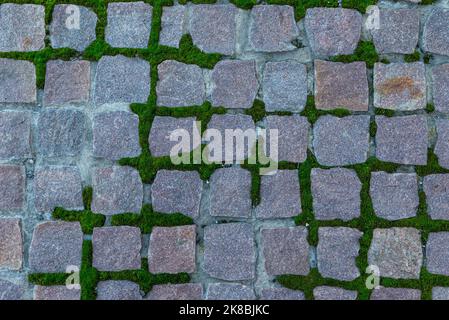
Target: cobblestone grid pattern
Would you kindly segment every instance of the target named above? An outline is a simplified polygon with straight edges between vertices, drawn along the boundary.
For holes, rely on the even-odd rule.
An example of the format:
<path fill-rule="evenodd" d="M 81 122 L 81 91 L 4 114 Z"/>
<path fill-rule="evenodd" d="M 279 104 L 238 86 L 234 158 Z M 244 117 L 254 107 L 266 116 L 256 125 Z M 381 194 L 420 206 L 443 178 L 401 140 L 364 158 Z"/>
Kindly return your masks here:
<path fill-rule="evenodd" d="M 243 299 L 340 300 L 373 299 L 449 299 L 449 0 L 382 1 L 224 0 L 193 1 L 154 0 L 118 2 L 104 0 L 30 1 L 0 0 L 0 262 L 0 299 Z M 259 175 L 260 166 L 238 158 L 234 164 L 173 164 L 168 155 L 174 143 L 167 136 L 178 127 L 198 136 L 207 128 L 225 129 L 279 128 L 279 169 L 275 175 Z M 366 6 L 378 3 L 380 27 L 368 28 Z M 191 154 L 206 144 L 193 141 L 188 150 Z M 378 268 L 380 284 L 375 288 L 376 273 L 367 266 Z"/>

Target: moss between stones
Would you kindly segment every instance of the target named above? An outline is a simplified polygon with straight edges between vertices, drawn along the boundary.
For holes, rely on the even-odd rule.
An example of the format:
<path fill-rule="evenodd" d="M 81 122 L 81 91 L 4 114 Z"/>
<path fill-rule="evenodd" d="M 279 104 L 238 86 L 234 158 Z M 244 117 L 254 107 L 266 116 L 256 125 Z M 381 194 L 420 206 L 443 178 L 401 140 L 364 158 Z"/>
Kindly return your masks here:
<path fill-rule="evenodd" d="M 331 58 L 331 61 L 349 63 L 358 61 L 362 61 L 366 62 L 367 67 L 371 69 L 373 68 L 375 63 L 378 62 L 388 63 L 387 59 L 381 59 L 376 51 L 375 47 L 373 43 L 369 41 L 360 41 L 356 49 L 353 54 L 349 55 L 339 55 Z"/>
<path fill-rule="evenodd" d="M 404 62 L 409 63 L 420 61 L 421 57 L 421 55 L 419 51 L 417 49 L 414 53 L 410 54 L 404 56 Z"/>

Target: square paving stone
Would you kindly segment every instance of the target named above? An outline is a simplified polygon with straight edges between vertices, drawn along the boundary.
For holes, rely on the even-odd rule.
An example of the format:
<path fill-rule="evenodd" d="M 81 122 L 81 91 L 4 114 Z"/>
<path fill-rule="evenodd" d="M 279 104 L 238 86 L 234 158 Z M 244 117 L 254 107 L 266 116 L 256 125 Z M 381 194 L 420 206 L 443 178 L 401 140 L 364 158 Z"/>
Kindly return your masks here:
<path fill-rule="evenodd" d="M 192 64 L 186 64 L 173 60 L 167 60 L 158 65 L 158 81 L 156 89 L 157 103 L 159 106 L 180 107 L 199 105 L 203 104 L 206 98 L 205 87 L 205 82 L 201 68 Z"/>
<path fill-rule="evenodd" d="M 312 8 L 307 10 L 305 18 L 305 28 L 310 45 L 315 55 L 323 57 L 339 55 L 345 55 L 352 54 L 356 48 L 360 39 L 362 27 L 362 16 L 358 11 L 354 10 L 338 8 Z"/>
<path fill-rule="evenodd" d="M 0 218 L 0 269 L 16 270 L 20 270 L 22 266 L 23 258 L 23 248 L 22 235 L 21 220 L 14 218 Z"/>
<path fill-rule="evenodd" d="M 413 63 L 394 63 L 388 64 L 376 63 L 374 67 L 374 107 L 402 111 L 407 111 L 420 109 L 424 109 L 427 103 L 426 88 L 426 78 L 425 65 L 421 62 Z"/>
<path fill-rule="evenodd" d="M 421 268 L 423 261 L 423 256 L 420 233 L 417 229 L 411 228 L 390 228 L 388 229 L 374 229 L 372 241 L 368 254 L 368 261 L 369 265 L 374 265 L 378 267 L 380 272 L 380 276 L 383 277 L 398 279 L 419 279 Z"/>
<path fill-rule="evenodd" d="M 0 58 L 0 103 L 35 103 L 37 94 L 36 83 L 36 75 L 34 63 L 28 61 Z"/>
<path fill-rule="evenodd" d="M 427 241 L 426 248 L 426 267 L 427 271 L 433 274 L 437 274 L 442 275 L 449 276 L 449 232 L 438 232 L 436 233 L 430 233 Z"/>
<path fill-rule="evenodd" d="M 52 60 L 47 62 L 46 71 L 46 75 L 44 93 L 44 103 L 47 105 L 59 105 L 69 103 L 85 103 L 89 101 L 90 83 L 90 62 L 86 61 L 72 61 Z"/>
<path fill-rule="evenodd" d="M 105 29 L 105 41 L 113 47 L 124 48 L 147 48 L 150 36 L 152 19 L 152 6 L 141 1 L 139 2 L 113 2 L 108 4 L 107 15 L 107 25 Z"/>
<path fill-rule="evenodd" d="M 434 150 L 434 152 L 438 158 L 438 164 L 444 168 L 449 169 L 449 120 L 445 119 L 436 119 L 437 138 Z"/>
<path fill-rule="evenodd" d="M 260 196 L 261 200 L 260 204 L 256 209 L 256 215 L 258 219 L 271 219 L 292 217 L 300 214 L 302 211 L 300 199 L 300 188 L 298 174 L 298 170 L 279 170 L 274 174 L 261 176 Z"/>
<path fill-rule="evenodd" d="M 196 256 L 195 252 L 196 246 L 196 229 L 195 224 L 191 226 L 169 227 L 154 227 L 151 233 L 148 254 L 149 271 L 152 273 L 169 273 L 173 274 L 185 272 L 186 273 L 194 273 L 196 269 Z"/>
<path fill-rule="evenodd" d="M 6 280 L 0 279 L 0 300 L 21 300 L 23 296 L 24 292 L 24 288 L 20 285 L 11 282 Z"/>
<path fill-rule="evenodd" d="M 249 35 L 249 45 L 254 51 L 263 52 L 279 52 L 292 50 L 297 48 L 292 43 L 298 36 L 298 31 L 295 20 L 293 7 L 284 5 L 257 5 L 252 8 L 251 13 Z"/>
<path fill-rule="evenodd" d="M 146 298 L 148 300 L 202 300 L 203 293 L 203 289 L 201 284 L 197 283 L 188 283 L 184 284 L 172 284 L 158 285 L 154 285 L 149 293 Z"/>
<path fill-rule="evenodd" d="M 241 168 L 233 167 L 231 168 L 222 168 L 215 170 L 210 179 L 210 212 L 211 216 L 240 218 L 250 218 L 252 206 L 251 197 L 251 173 L 247 170 Z"/>
<path fill-rule="evenodd" d="M 186 17 L 186 6 L 176 5 L 169 7 L 163 7 L 163 10 L 161 20 L 161 28 L 159 36 L 159 44 L 172 47 L 179 48 L 179 44 L 181 39 L 185 32 L 184 28 Z"/>
<path fill-rule="evenodd" d="M 139 213 L 141 209 L 143 201 L 143 185 L 138 171 L 131 167 L 115 166 L 110 167 L 98 168 L 94 171 L 92 178 L 93 182 L 93 189 L 92 212 L 99 213 L 106 215 L 111 215 L 130 212 Z"/>
<path fill-rule="evenodd" d="M 371 172 L 370 193 L 374 210 L 376 215 L 384 219 L 391 220 L 397 220 L 404 219 L 416 216 L 417 210 L 419 205 L 418 186 L 418 176 L 414 173 L 394 173 L 390 174 L 385 172 Z"/>
<path fill-rule="evenodd" d="M 2 32 L 0 36 L 0 51 L 6 52 L 15 51 L 21 52 L 36 51 L 43 49 L 45 45 L 44 41 L 45 37 L 45 7 L 40 5 L 26 4 L 21 5 L 17 4 L 8 3 L 0 5 L 0 28 Z"/>
<path fill-rule="evenodd" d="M 373 290 L 371 294 L 370 300 L 387 300 L 391 301 L 396 300 L 421 300 L 421 291 L 417 289 L 401 288 L 387 288 L 383 287 L 378 289 Z"/>
<path fill-rule="evenodd" d="M 77 289 L 68 289 L 65 285 L 47 286 L 41 286 L 37 285 L 34 290 L 34 300 L 48 300 L 52 301 L 59 300 L 81 300 L 81 290 Z"/>
<path fill-rule="evenodd" d="M 343 227 L 320 227 L 318 231 L 318 238 L 317 255 L 318 269 L 322 277 L 336 279 L 342 281 L 352 281 L 360 276 L 360 272 L 356 264 L 356 259 L 359 254 L 360 246 L 359 241 L 363 234 L 363 233 L 356 229 Z"/>
<path fill-rule="evenodd" d="M 423 32 L 422 37 L 423 46 L 423 50 L 432 53 L 436 54 L 449 56 L 449 10 L 441 8 L 434 7 L 428 17 L 424 24 Z"/>
<path fill-rule="evenodd" d="M 418 9 L 381 9 L 379 12 L 379 28 L 372 30 L 373 41 L 377 52 L 383 54 L 393 53 L 406 54 L 412 54 L 415 50 L 418 44 L 420 28 L 420 14 Z"/>
<path fill-rule="evenodd" d="M 115 300 L 113 301 L 122 300 L 142 300 L 142 296 L 140 290 L 139 284 L 130 281 L 124 280 L 109 280 L 107 281 L 102 281 L 98 282 L 96 290 L 97 294 L 97 300 Z"/>
<path fill-rule="evenodd" d="M 104 56 L 99 60 L 96 71 L 95 82 L 95 88 L 94 99 L 97 104 L 114 103 L 146 103 L 150 92 L 150 66 L 148 62 L 139 58 L 130 58 L 120 55 L 114 56 Z"/>
<path fill-rule="evenodd" d="M 449 300 L 449 288 L 447 287 L 436 287 L 432 288 L 432 300 Z"/>
<path fill-rule="evenodd" d="M 0 159 L 22 159 L 31 157 L 31 131 L 32 113 L 25 111 L 2 111 L 0 114 L 0 141 L 2 142 L 0 145 Z"/>
<path fill-rule="evenodd" d="M 35 227 L 29 251 L 29 266 L 32 272 L 41 273 L 62 273 L 66 272 L 67 268 L 81 267 L 83 235 L 79 222 L 52 221 L 40 223 Z"/>
<path fill-rule="evenodd" d="M 90 9 L 83 6 L 80 6 L 68 4 L 59 4 L 54 7 L 51 23 L 49 27 L 50 33 L 50 40 L 52 48 L 70 48 L 79 51 L 84 51 L 96 38 L 96 27 L 98 19 L 95 13 Z M 74 19 L 79 12 L 79 25 L 75 19 Z"/>
<path fill-rule="evenodd" d="M 93 155 L 96 157 L 104 158 L 112 160 L 118 160 L 122 158 L 133 157 L 140 155 L 141 151 L 139 140 L 139 118 L 135 113 L 124 111 L 112 111 L 96 114 L 93 120 Z"/>
<path fill-rule="evenodd" d="M 236 41 L 236 20 L 238 12 L 237 8 L 232 5 L 202 4 L 204 5 L 194 5 L 191 9 L 189 25 L 189 32 L 192 38 L 194 45 L 198 47 L 201 51 L 208 53 L 219 53 L 225 55 L 232 55 L 235 53 Z"/>
<path fill-rule="evenodd" d="M 356 300 L 358 295 L 357 291 L 348 290 L 341 288 L 337 287 L 323 286 L 318 286 L 320 287 L 315 287 L 313 291 L 314 299 L 317 300 Z"/>
<path fill-rule="evenodd" d="M 203 270 L 212 277 L 223 280 L 230 281 L 250 280 L 255 278 L 256 248 L 254 238 L 253 228 L 251 224 L 243 223 L 227 223 L 223 224 L 208 225 L 204 229 L 204 259 Z"/>
<path fill-rule="evenodd" d="M 92 266 L 100 271 L 112 271 L 135 270 L 141 268 L 141 258 L 140 251 L 142 247 L 140 228 L 125 226 L 121 226 L 119 227 L 108 227 L 94 228 L 92 236 L 93 256 Z"/>
<path fill-rule="evenodd" d="M 428 139 L 428 128 L 426 116 L 422 115 L 409 115 L 411 116 L 390 117 L 376 116 L 377 131 L 376 136 L 376 157 L 382 161 L 408 165 L 427 165 Z"/>
<path fill-rule="evenodd" d="M 25 194 L 26 184 L 25 167 L 16 165 L 0 165 L 0 211 L 19 211 L 23 209 L 25 204 Z"/>
<path fill-rule="evenodd" d="M 441 65 L 437 65 L 432 68 L 433 87 L 433 101 L 435 106 L 435 110 L 440 112 L 449 113 L 449 90 L 447 89 L 449 86 L 449 64 L 443 64 Z"/>
<path fill-rule="evenodd" d="M 429 216 L 435 220 L 449 220 L 449 174 L 435 174 L 425 176 L 423 182 L 423 187 L 426 197 L 426 202 Z"/>
<path fill-rule="evenodd" d="M 299 226 L 300 227 L 286 228 L 262 229 L 261 233 L 262 239 L 263 253 L 265 264 L 265 269 L 268 275 L 274 276 L 287 274 L 298 275 L 306 275 L 310 272 L 309 257 L 309 245 L 307 240 L 308 232 L 306 228 Z"/>
<path fill-rule="evenodd" d="M 251 108 L 255 99 L 259 86 L 256 74 L 256 65 L 254 60 L 241 61 L 237 60 L 225 60 L 217 63 L 214 68 L 211 75 L 212 83 L 212 92 L 211 101 L 214 106 L 221 106 L 227 108 L 231 108 L 246 109 Z"/>
<path fill-rule="evenodd" d="M 330 110 L 339 108 L 348 109 L 354 111 L 368 111 L 369 99 L 369 91 L 366 64 L 365 62 L 344 63 L 315 60 L 315 101 L 317 109 Z"/>
<path fill-rule="evenodd" d="M 40 154 L 47 157 L 76 156 L 80 154 L 82 150 L 85 137 L 87 119 L 83 112 L 75 110 L 48 109 L 40 112 L 38 120 L 38 150 Z"/>
<path fill-rule="evenodd" d="M 267 112 L 278 111 L 283 111 L 300 112 L 304 109 L 307 99 L 307 71 L 306 66 L 295 61 L 281 61 L 279 62 L 270 62 L 266 63 L 263 75 L 263 80 L 262 84 L 263 90 L 263 100 L 265 104 L 265 108 Z"/>
<path fill-rule="evenodd" d="M 305 300 L 305 296 L 303 292 L 298 290 L 293 290 L 285 288 L 263 288 L 260 295 L 260 300 Z"/>
<path fill-rule="evenodd" d="M 256 300 L 256 297 L 254 291 L 251 287 L 240 284 L 234 283 L 209 283 L 206 296 L 206 300 Z"/>

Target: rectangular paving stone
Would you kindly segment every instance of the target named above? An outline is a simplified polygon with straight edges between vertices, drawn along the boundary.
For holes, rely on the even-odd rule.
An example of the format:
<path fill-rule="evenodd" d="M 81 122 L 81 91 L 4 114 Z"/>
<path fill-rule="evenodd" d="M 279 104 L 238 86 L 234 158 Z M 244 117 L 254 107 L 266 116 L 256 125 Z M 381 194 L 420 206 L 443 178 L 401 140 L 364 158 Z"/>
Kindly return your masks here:
<path fill-rule="evenodd" d="M 20 211 L 24 208 L 25 202 L 25 194 L 26 184 L 25 167 L 17 165 L 8 165 L 0 165 L 0 211 L 4 212 L 7 211 Z"/>
<path fill-rule="evenodd" d="M 251 287 L 240 284 L 234 283 L 209 283 L 208 286 L 206 296 L 206 300 L 256 300 L 256 297 L 254 291 Z"/>
<path fill-rule="evenodd" d="M 0 218 L 0 269 L 15 270 L 19 270 L 22 268 L 23 258 L 23 248 L 22 233 L 21 220 L 16 218 Z"/>
<path fill-rule="evenodd" d="M 186 20 L 186 7 L 181 5 L 176 5 L 169 7 L 163 7 L 162 15 L 161 20 L 161 28 L 159 36 L 159 44 L 172 47 L 179 48 L 179 44 L 181 39 L 185 32 L 184 27 Z"/>
<path fill-rule="evenodd" d="M 427 211 L 431 219 L 438 220 L 449 220 L 449 174 L 432 174 L 424 177 L 423 184 L 423 189 L 425 193 L 426 197 L 426 203 L 428 211 Z"/>
<path fill-rule="evenodd" d="M 202 300 L 203 293 L 203 289 L 201 284 L 197 283 L 188 283 L 184 284 L 172 284 L 158 285 L 154 285 L 148 295 L 147 294 L 146 300 Z"/>
<path fill-rule="evenodd" d="M 435 123 L 436 125 L 437 137 L 434 152 L 438 158 L 438 164 L 444 168 L 449 169 L 449 121 L 446 119 L 436 119 Z"/>
<path fill-rule="evenodd" d="M 2 142 L 0 145 L 0 159 L 22 159 L 31 157 L 31 139 L 32 113 L 25 111 L 2 111 L 0 114 L 0 139 Z"/>
<path fill-rule="evenodd" d="M 432 300 L 449 300 L 449 288 L 447 287 L 433 287 L 432 290 Z"/>
<path fill-rule="evenodd" d="M 10 301 L 15 300 L 20 300 L 23 298 L 24 292 L 24 287 L 19 284 L 14 283 L 3 279 L 0 279 L 0 300 Z"/>
<path fill-rule="evenodd" d="M 33 63 L 28 61 L 0 58 L 0 103 L 35 103 L 37 95 L 35 67 Z M 3 4 L 0 8 L 4 6 Z"/>
<path fill-rule="evenodd" d="M 449 113 L 449 90 L 447 89 L 449 86 L 449 64 L 443 64 L 439 65 L 433 66 L 432 70 L 432 74 L 433 86 L 432 85 L 433 93 L 433 99 L 435 110 L 440 112 Z"/>
<path fill-rule="evenodd" d="M 98 282 L 96 290 L 97 295 L 96 298 L 98 300 L 115 300 L 113 301 L 122 300 L 132 300 L 130 301 L 138 300 L 142 300 L 142 296 L 140 290 L 139 284 L 130 281 L 124 280 L 108 280 Z"/>
<path fill-rule="evenodd" d="M 305 300 L 305 296 L 303 292 L 298 290 L 293 290 L 281 287 L 279 288 L 266 288 L 262 289 L 260 296 L 260 300 Z"/>
<path fill-rule="evenodd" d="M 373 290 L 371 294 L 370 300 L 386 300 L 390 301 L 399 300 L 421 300 L 421 291 L 417 289 L 401 288 L 389 288 L 381 287 L 381 288 Z"/>
<path fill-rule="evenodd" d="M 37 285 L 34 289 L 34 300 L 48 300 L 52 301 L 61 300 L 81 300 L 81 289 L 68 289 L 65 285 L 45 286 L 41 286 Z"/>
<path fill-rule="evenodd" d="M 429 234 L 429 236 L 426 245 L 426 267 L 427 271 L 433 274 L 436 274 L 448 276 L 449 274 L 449 232 L 433 232 Z"/>
<path fill-rule="evenodd" d="M 337 287 L 323 286 L 318 286 L 320 287 L 315 287 L 313 290 L 314 299 L 317 300 L 356 300 L 358 295 L 357 291 L 348 290 L 341 288 Z"/>
<path fill-rule="evenodd" d="M 422 38 L 423 50 L 435 54 L 449 56 L 449 10 L 438 7 L 433 7 L 424 24 Z"/>

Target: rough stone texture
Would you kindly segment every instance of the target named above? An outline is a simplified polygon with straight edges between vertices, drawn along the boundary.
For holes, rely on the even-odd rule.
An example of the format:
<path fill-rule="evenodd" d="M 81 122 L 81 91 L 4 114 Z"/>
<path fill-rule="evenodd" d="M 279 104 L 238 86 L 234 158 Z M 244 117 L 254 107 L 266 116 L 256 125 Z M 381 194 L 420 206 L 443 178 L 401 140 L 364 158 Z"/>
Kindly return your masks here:
<path fill-rule="evenodd" d="M 37 94 L 36 85 L 36 73 L 34 64 L 28 61 L 0 58 L 0 103 L 35 103 Z M 3 4 L 0 8 L 4 6 Z"/>
<path fill-rule="evenodd" d="M 98 63 L 96 73 L 95 80 L 94 99 L 96 104 L 115 103 L 145 103 L 150 93 L 150 66 L 148 62 L 139 58 L 129 58 L 121 55 L 115 56 L 103 56 Z"/>
<path fill-rule="evenodd" d="M 93 257 L 92 265 L 99 271 L 114 271 L 133 270 L 141 268 L 141 260 L 140 251 L 142 246 L 140 228 L 125 226 L 121 226 L 119 227 L 108 227 L 94 228 L 92 235 Z"/>
<path fill-rule="evenodd" d="M 331 278 L 343 281 L 352 281 L 360 276 L 360 272 L 356 264 L 356 259 L 359 254 L 360 245 L 359 241 L 363 234 L 363 233 L 356 229 L 343 227 L 320 227 L 318 231 L 318 236 L 319 240 L 317 248 L 317 253 L 318 269 L 321 275 L 325 278 Z"/>
<path fill-rule="evenodd" d="M 305 296 L 303 292 L 301 291 L 293 290 L 285 288 L 264 288 L 261 292 L 260 299 L 263 300 L 305 300 Z"/>
<path fill-rule="evenodd" d="M 97 287 L 97 300 L 143 300 L 140 292 L 140 288 L 138 284 L 130 281 L 122 280 L 117 281 L 111 280 L 106 281 L 102 281 L 98 282 Z"/>
<path fill-rule="evenodd" d="M 231 281 L 250 280 L 255 277 L 256 249 L 254 240 L 253 229 L 250 224 L 242 223 L 229 223 L 225 224 L 217 224 L 204 227 L 204 257 L 203 270 L 212 277 L 223 280 Z"/>
<path fill-rule="evenodd" d="M 152 15 L 152 6 L 143 2 L 113 2 L 108 4 L 107 13 L 107 25 L 105 29 L 105 41 L 113 47 L 124 48 L 147 48 L 151 31 Z"/>
<path fill-rule="evenodd" d="M 353 291 L 344 289 L 338 287 L 322 286 L 318 286 L 320 287 L 315 287 L 313 291 L 314 299 L 317 300 L 356 300 L 357 298 L 357 291 Z"/>
<path fill-rule="evenodd" d="M 209 283 L 207 290 L 206 299 L 209 300 L 256 300 L 256 297 L 252 288 L 244 285 L 231 283 Z"/>
<path fill-rule="evenodd" d="M 43 49 L 45 45 L 44 41 L 45 35 L 45 6 L 28 4 L 21 5 L 8 3 L 0 5 L 0 28 L 2 32 L 0 36 L 0 51 L 4 52 L 13 51 L 25 52 L 28 51 L 37 51 Z M 24 23 L 25 20 L 29 23 Z"/>
<path fill-rule="evenodd" d="M 209 53 L 218 53 L 226 55 L 232 55 L 235 53 L 236 39 L 236 18 L 238 11 L 236 7 L 232 5 L 211 5 L 205 4 L 192 6 L 189 29 L 194 45 L 204 52 Z"/>
<path fill-rule="evenodd" d="M 404 219 L 416 216 L 417 210 L 419 205 L 418 188 L 418 176 L 414 173 L 395 173 L 391 174 L 384 172 L 371 172 L 370 189 L 370 194 L 374 210 L 376 215 L 384 219 L 391 220 L 397 220 Z"/>
<path fill-rule="evenodd" d="M 72 166 L 58 167 L 51 166 L 53 167 L 41 167 L 36 170 L 34 180 L 34 203 L 37 211 L 50 213 L 57 207 L 61 207 L 68 210 L 83 210 L 82 185 L 80 170 L 76 167 Z"/>
<path fill-rule="evenodd" d="M 0 159 L 21 159 L 31 157 L 31 130 L 32 116 L 30 112 L 24 111 L 4 111 L 0 113 Z"/>
<path fill-rule="evenodd" d="M 373 41 L 377 52 L 383 54 L 389 53 L 410 54 L 414 52 L 418 44 L 420 27 L 419 28 L 420 12 L 416 9 L 381 9 L 379 17 L 379 29 L 375 29 L 372 31 Z"/>
<path fill-rule="evenodd" d="M 438 163 L 444 168 L 449 169 L 449 121 L 445 119 L 437 119 L 436 121 L 437 135 L 437 139 L 434 151 L 438 158 Z"/>
<path fill-rule="evenodd" d="M 173 60 L 167 60 L 158 65 L 158 81 L 156 89 L 157 99 L 158 106 L 181 107 L 199 105 L 203 104 L 206 98 L 205 89 L 205 82 L 201 68 L 196 65 L 190 64 L 186 64 Z"/>
<path fill-rule="evenodd" d="M 427 120 L 425 115 L 411 115 L 409 116 L 392 117 L 376 116 L 377 131 L 376 136 L 376 157 L 381 161 L 412 165 L 424 165 L 427 163 L 428 131 Z"/>
<path fill-rule="evenodd" d="M 331 220 L 340 219 L 344 221 L 348 221 L 360 216 L 361 204 L 360 193 L 362 188 L 362 184 L 354 170 L 342 168 L 335 168 L 327 170 L 314 168 L 311 173 L 311 188 L 313 199 L 313 206 L 315 218 L 319 220 Z"/>
<path fill-rule="evenodd" d="M 449 174 L 435 174 L 425 176 L 423 182 L 423 187 L 426 197 L 426 202 L 428 213 L 431 219 L 438 220 L 449 220 Z"/>
<path fill-rule="evenodd" d="M 260 204 L 256 209 L 256 215 L 258 219 L 263 219 L 286 218 L 298 215 L 302 212 L 300 198 L 300 188 L 298 176 L 298 172 L 295 170 L 279 170 L 274 174 L 261 176 L 260 196 L 261 200 Z"/>
<path fill-rule="evenodd" d="M 60 105 L 68 103 L 85 103 L 89 100 L 90 90 L 90 62 L 81 60 L 82 61 L 74 61 L 52 60 L 47 62 L 46 69 L 46 73 L 44 93 L 44 104 L 49 105 Z"/>
<path fill-rule="evenodd" d="M 158 285 L 154 285 L 146 298 L 148 300 L 202 300 L 203 290 L 202 285 L 197 283 L 188 283 L 184 284 L 174 284 Z"/>
<path fill-rule="evenodd" d="M 297 275 L 307 275 L 310 269 L 309 262 L 309 245 L 307 241 L 308 233 L 306 227 L 301 227 L 289 228 L 262 229 L 261 233 L 262 237 L 263 257 L 264 255 L 266 273 L 273 276 L 288 274 Z"/>
<path fill-rule="evenodd" d="M 447 89 L 449 86 L 449 64 L 444 64 L 440 65 L 432 67 L 433 89 L 433 99 L 435 110 L 440 112 L 449 113 L 449 92 Z"/>
<path fill-rule="evenodd" d="M 430 233 L 427 241 L 426 248 L 426 270 L 433 274 L 438 274 L 448 276 L 449 274 L 449 232 L 438 232 L 436 233 Z"/>
<path fill-rule="evenodd" d="M 96 14 L 91 10 L 83 6 L 78 6 L 65 4 L 55 5 L 53 12 L 52 21 L 49 27 L 50 33 L 50 40 L 52 48 L 71 48 L 80 51 L 84 51 L 96 38 L 96 25 L 98 20 Z M 79 13 L 79 29 L 75 20 L 70 18 L 75 16 L 77 12 L 76 9 Z"/>
<path fill-rule="evenodd" d="M 313 150 L 318 162 L 322 165 L 329 166 L 339 166 L 363 163 L 367 160 L 369 148 L 369 127 L 370 119 L 368 115 L 350 116 L 341 118 L 326 115 L 319 118 L 315 124 L 313 130 Z"/>
<path fill-rule="evenodd" d="M 339 108 L 348 109 L 354 111 L 368 111 L 369 99 L 369 91 L 366 64 L 365 62 L 344 63 L 323 61 L 324 60 L 315 60 L 314 64 L 315 68 L 315 104 L 317 109 L 330 110 Z"/>
<path fill-rule="evenodd" d="M 263 90 L 263 100 L 265 104 L 266 112 L 281 111 L 301 112 L 304 108 L 307 100 L 307 71 L 306 66 L 295 61 L 289 60 L 291 61 L 270 62 L 266 63 L 263 75 L 263 80 L 262 84 Z"/>
<path fill-rule="evenodd" d="M 23 166 L 13 165 L 0 165 L 0 211 L 20 211 L 24 208 L 25 200 L 25 194 L 26 182 L 25 169 Z"/>
<path fill-rule="evenodd" d="M 250 218 L 252 206 L 251 197 L 251 173 L 247 170 L 241 168 L 233 167 L 231 168 L 222 168 L 215 170 L 210 179 L 210 212 L 211 216 L 242 218 Z"/>
<path fill-rule="evenodd" d="M 49 286 L 41 286 L 37 285 L 34 290 L 34 300 L 81 300 L 81 290 L 77 289 L 68 289 L 65 285 Z"/>
<path fill-rule="evenodd" d="M 131 167 L 114 166 L 110 167 L 99 168 L 95 169 L 92 177 L 93 183 L 93 188 L 92 211 L 98 213 L 109 215 L 132 212 L 139 213 L 142 206 L 143 198 L 143 185 L 138 171 Z"/>
<path fill-rule="evenodd" d="M 449 288 L 447 287 L 436 287 L 432 288 L 432 300 L 449 300 Z"/>
<path fill-rule="evenodd" d="M 398 279 L 418 279 L 423 261 L 423 256 L 420 233 L 417 229 L 411 228 L 390 228 L 388 229 L 374 229 L 372 241 L 368 254 L 368 261 L 369 265 L 375 265 L 379 267 L 381 277 L 386 277 Z"/>
<path fill-rule="evenodd" d="M 284 5 L 257 5 L 252 8 L 251 13 L 249 35 L 249 45 L 254 51 L 265 52 L 279 52 L 292 50 L 297 48 L 292 43 L 298 36 L 298 31 L 295 20 L 293 7 Z"/>
<path fill-rule="evenodd" d="M 184 33 L 184 27 L 186 16 L 186 6 L 176 5 L 171 7 L 163 7 L 163 10 L 161 20 L 161 28 L 159 36 L 159 44 L 172 47 L 179 48 L 179 44 L 182 37 Z"/>
<path fill-rule="evenodd" d="M 0 300 L 20 300 L 22 299 L 24 290 L 22 286 L 19 285 L 6 280 L 0 279 Z"/>
<path fill-rule="evenodd" d="M 405 111 L 424 109 L 427 103 L 426 88 L 426 78 L 425 65 L 421 62 L 416 62 L 412 63 L 389 63 L 391 64 L 376 63 L 374 67 L 374 106 L 377 108 Z"/>
<path fill-rule="evenodd" d="M 196 247 L 196 225 L 191 226 L 169 227 L 154 227 L 151 233 L 148 254 L 149 271 L 152 273 L 174 273 L 174 274 L 183 272 L 190 273 L 194 273 L 196 269 L 195 263 L 196 263 L 195 251 Z"/>
<path fill-rule="evenodd" d="M 152 203 L 154 211 L 164 213 L 179 213 L 187 215 L 193 218 L 198 217 L 203 183 L 197 171 L 181 171 L 159 170 L 157 173 L 151 188 L 151 193 Z"/>
<path fill-rule="evenodd" d="M 312 8 L 307 10 L 305 20 L 305 29 L 312 49 L 316 55 L 324 57 L 345 54 L 352 54 L 356 48 L 360 39 L 362 27 L 362 16 L 359 11 L 339 8 Z"/>
<path fill-rule="evenodd" d="M 424 25 L 422 37 L 423 47 L 424 51 L 430 52 L 436 54 L 449 56 L 449 10 L 440 8 L 433 8 Z"/>
<path fill-rule="evenodd" d="M 254 60 L 241 61 L 237 60 L 225 60 L 217 63 L 214 68 L 211 75 L 212 83 L 212 88 L 211 101 L 214 106 L 220 106 L 228 108 L 232 108 L 247 109 L 252 107 L 255 98 L 259 87 L 256 75 L 256 65 Z"/>
<path fill-rule="evenodd" d="M 122 158 L 133 157 L 139 156 L 141 152 L 141 149 L 139 141 L 139 117 L 133 113 L 125 111 L 113 111 L 97 114 L 93 120 L 93 155 L 96 157 L 104 158 L 112 160 L 118 160 Z"/>
<path fill-rule="evenodd" d="M 81 262 L 83 235 L 79 222 L 50 221 L 52 222 L 44 222 L 37 225 L 34 230 L 29 252 L 29 266 L 32 272 L 41 273 L 57 273 L 66 272 L 68 267 L 81 267 Z"/>
<path fill-rule="evenodd" d="M 421 300 L 421 291 L 416 289 L 400 288 L 387 288 L 381 287 L 383 288 L 376 289 L 372 291 L 370 299 L 373 300 Z"/>
<path fill-rule="evenodd" d="M 23 258 L 23 250 L 22 235 L 21 220 L 16 218 L 0 218 L 0 269 L 16 270 L 20 270 L 22 266 Z"/>

